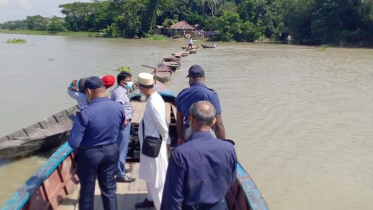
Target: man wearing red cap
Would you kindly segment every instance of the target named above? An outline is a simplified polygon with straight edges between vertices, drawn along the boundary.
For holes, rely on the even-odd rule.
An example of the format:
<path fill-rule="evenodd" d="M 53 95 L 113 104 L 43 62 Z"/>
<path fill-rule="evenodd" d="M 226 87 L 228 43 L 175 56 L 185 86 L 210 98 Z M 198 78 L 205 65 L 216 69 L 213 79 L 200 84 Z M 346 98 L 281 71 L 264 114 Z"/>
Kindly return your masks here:
<path fill-rule="evenodd" d="M 88 77 L 84 77 L 77 80 L 73 80 L 70 84 L 67 91 L 69 96 L 77 100 L 79 108 L 82 108 L 88 105 L 88 103 L 86 95 L 84 91 L 84 84 L 85 82 Z M 102 81 L 106 89 L 107 89 L 114 85 L 115 81 L 115 77 L 111 75 L 106 75 L 100 78 Z"/>

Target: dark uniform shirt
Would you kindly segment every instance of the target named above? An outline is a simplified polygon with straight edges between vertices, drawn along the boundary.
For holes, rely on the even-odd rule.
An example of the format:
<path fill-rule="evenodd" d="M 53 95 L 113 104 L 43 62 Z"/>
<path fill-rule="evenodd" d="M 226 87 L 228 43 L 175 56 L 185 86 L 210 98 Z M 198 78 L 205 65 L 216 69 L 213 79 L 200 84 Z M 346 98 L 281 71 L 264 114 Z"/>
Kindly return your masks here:
<path fill-rule="evenodd" d="M 221 114 L 221 110 L 220 103 L 217 93 L 212 90 L 208 88 L 202 83 L 195 83 L 190 87 L 185 89 L 179 93 L 176 100 L 177 100 L 177 110 L 181 112 L 184 116 L 185 120 L 185 124 L 189 125 L 189 118 L 188 120 L 189 110 L 190 106 L 194 103 L 205 100 L 208 101 L 214 105 L 217 114 Z"/>
<path fill-rule="evenodd" d="M 237 159 L 235 149 L 233 144 L 227 141 L 215 139 L 210 132 L 196 132 L 190 137 L 189 141 L 175 148 L 170 159 L 165 182 L 163 197 L 161 205 L 161 210 L 181 210 L 183 204 L 189 206 L 193 206 L 205 204 L 215 204 L 223 199 L 236 178 Z"/>
<path fill-rule="evenodd" d="M 71 133 L 68 140 L 69 145 L 73 148 L 81 147 L 82 148 L 88 148 L 96 146 L 105 145 L 116 142 L 119 130 L 123 125 L 125 119 L 124 114 L 123 108 L 121 104 L 113 101 L 106 97 L 94 99 L 91 104 L 77 113 Z"/>

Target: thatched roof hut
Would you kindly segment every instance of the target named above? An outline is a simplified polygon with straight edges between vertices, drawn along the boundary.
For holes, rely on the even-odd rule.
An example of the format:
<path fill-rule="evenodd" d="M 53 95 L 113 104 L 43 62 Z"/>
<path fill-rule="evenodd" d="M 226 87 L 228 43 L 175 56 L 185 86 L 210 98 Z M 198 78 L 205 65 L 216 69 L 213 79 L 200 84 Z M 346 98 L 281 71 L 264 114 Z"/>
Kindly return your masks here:
<path fill-rule="evenodd" d="M 193 32 L 196 28 L 192 26 L 185 21 L 181 21 L 179 22 L 174 24 L 167 28 L 167 34 L 172 36 L 176 34 L 192 34 Z"/>

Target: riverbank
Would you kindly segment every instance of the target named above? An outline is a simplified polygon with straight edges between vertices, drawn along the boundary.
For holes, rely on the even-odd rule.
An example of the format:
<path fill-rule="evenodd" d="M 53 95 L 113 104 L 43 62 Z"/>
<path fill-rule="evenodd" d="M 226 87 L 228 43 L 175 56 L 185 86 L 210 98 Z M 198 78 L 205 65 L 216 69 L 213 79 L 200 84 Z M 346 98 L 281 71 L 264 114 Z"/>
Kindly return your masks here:
<path fill-rule="evenodd" d="M 69 31 L 63 32 L 43 31 L 39 31 L 21 30 L 0 30 L 0 34 L 18 34 L 37 35 L 49 35 L 68 36 L 73 36 L 92 37 L 96 37 L 98 34 L 98 32 L 73 32 Z"/>

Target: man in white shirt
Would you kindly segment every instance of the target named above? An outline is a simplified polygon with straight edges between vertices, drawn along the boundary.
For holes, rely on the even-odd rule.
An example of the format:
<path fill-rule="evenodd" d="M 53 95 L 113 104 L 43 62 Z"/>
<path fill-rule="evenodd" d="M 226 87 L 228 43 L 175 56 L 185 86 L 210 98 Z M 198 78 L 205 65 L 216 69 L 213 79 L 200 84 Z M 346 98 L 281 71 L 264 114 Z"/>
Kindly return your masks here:
<path fill-rule="evenodd" d="M 139 126 L 140 150 L 141 148 L 140 157 L 139 179 L 145 180 L 147 185 L 148 195 L 144 201 L 136 204 L 136 208 L 146 208 L 154 206 L 158 210 L 160 209 L 160 205 L 162 198 L 163 190 L 168 164 L 167 144 L 170 144 L 169 133 L 169 129 L 165 114 L 165 104 L 162 98 L 154 89 L 154 76 L 148 73 L 140 73 L 137 81 L 141 95 L 142 100 L 147 101 L 147 102 L 142 121 Z M 156 158 L 147 156 L 142 153 L 144 142 L 144 137 L 153 137 L 158 138 L 161 136 L 162 141 L 159 154 Z"/>
<path fill-rule="evenodd" d="M 194 39 L 190 38 L 188 46 L 188 50 L 191 49 L 193 49 L 193 40 Z"/>

